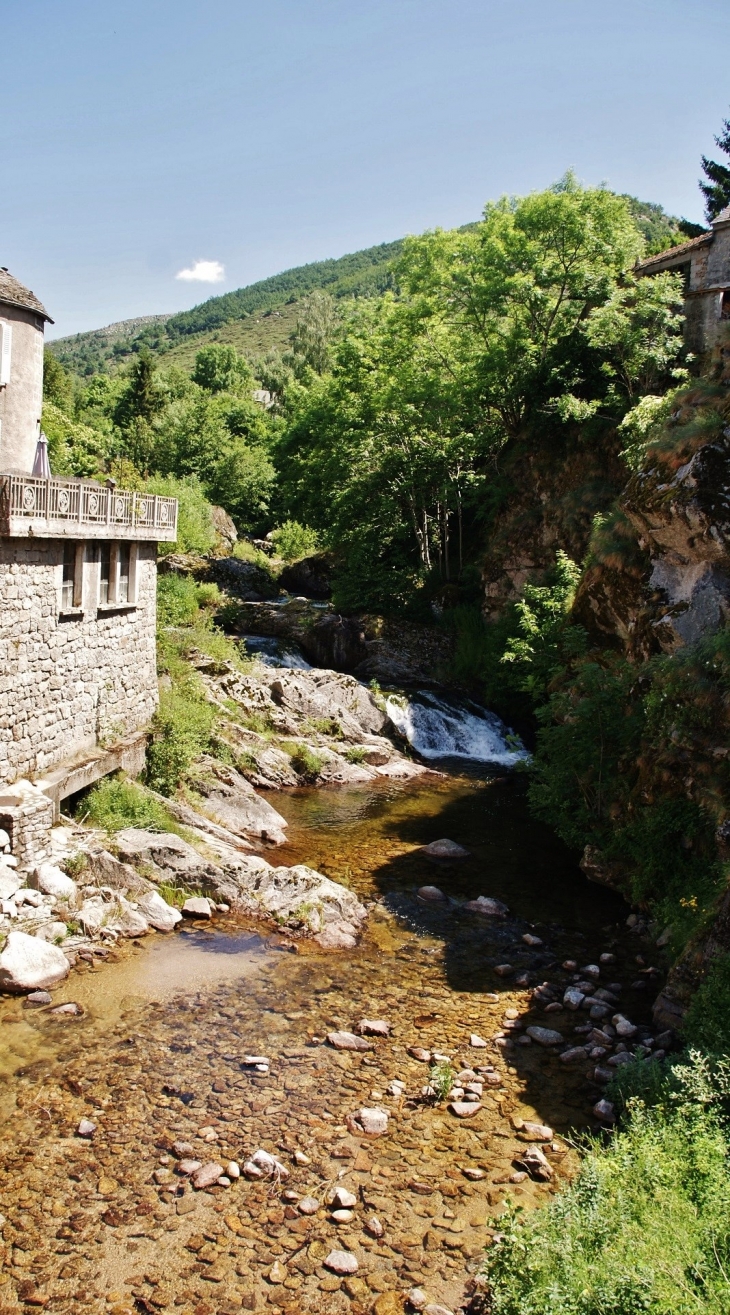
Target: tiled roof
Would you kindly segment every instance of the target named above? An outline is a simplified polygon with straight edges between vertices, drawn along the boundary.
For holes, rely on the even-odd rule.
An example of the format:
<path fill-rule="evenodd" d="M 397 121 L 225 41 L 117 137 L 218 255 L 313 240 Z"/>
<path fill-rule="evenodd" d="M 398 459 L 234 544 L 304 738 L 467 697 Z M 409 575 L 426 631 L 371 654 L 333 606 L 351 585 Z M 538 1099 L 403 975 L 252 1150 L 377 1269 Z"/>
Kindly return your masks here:
<path fill-rule="evenodd" d="M 711 231 L 638 262 L 636 268 L 640 271 L 648 271 L 655 267 L 661 266 L 664 262 L 672 260 L 685 254 L 689 254 L 694 250 L 712 241 L 714 235 Z"/>
<path fill-rule="evenodd" d="M 730 205 L 728 205 L 717 215 L 713 221 L 713 226 L 730 222 Z"/>
<path fill-rule="evenodd" d="M 5 269 L 0 267 L 0 303 L 4 303 L 14 305 L 37 312 L 52 324 L 53 322 L 42 304 L 31 290 L 26 288 Z"/>

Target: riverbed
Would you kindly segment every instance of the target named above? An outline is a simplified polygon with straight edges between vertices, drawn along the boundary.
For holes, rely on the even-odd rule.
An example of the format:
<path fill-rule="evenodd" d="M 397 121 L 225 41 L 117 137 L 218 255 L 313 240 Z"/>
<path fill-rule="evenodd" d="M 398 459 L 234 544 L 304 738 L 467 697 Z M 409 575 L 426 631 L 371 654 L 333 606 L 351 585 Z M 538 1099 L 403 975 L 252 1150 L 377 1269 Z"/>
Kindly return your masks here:
<path fill-rule="evenodd" d="M 562 986 L 572 979 L 562 962 L 597 963 L 601 953 L 615 956 L 607 978 L 621 984 L 633 1020 L 647 1020 L 651 997 L 634 988 L 641 946 L 626 926 L 627 907 L 614 893 L 588 883 L 556 836 L 530 818 L 520 777 L 470 773 L 454 763 L 454 771 L 409 784 L 386 781 L 365 788 L 292 790 L 275 795 L 275 806 L 289 821 L 289 841 L 275 853 L 281 864 L 305 862 L 350 887 L 373 908 L 358 950 L 328 955 L 290 937 L 226 919 L 119 947 L 104 965 L 79 967 L 53 997 L 82 1005 L 82 1016 L 53 1016 L 6 997 L 2 1001 L 0 1205 L 5 1221 L 0 1311 L 36 1306 L 55 1311 L 165 1311 L 201 1315 L 247 1310 L 391 1315 L 404 1309 L 401 1293 L 417 1286 L 452 1310 L 458 1309 L 507 1197 L 528 1207 L 547 1201 L 576 1166 L 571 1131 L 592 1124 L 591 1108 L 600 1093 L 587 1076 L 588 1063 L 567 1067 L 552 1051 L 524 1042 L 524 1025 L 547 1021 L 531 1002 L 532 987 L 547 979 Z M 243 1164 L 258 1148 L 276 1154 L 289 1176 L 192 1191 L 174 1171 L 172 1143 L 188 1142 L 196 1160 Z M 455 1071 L 481 1069 L 485 1089 L 474 1117 L 457 1119 L 444 1102 L 421 1098 L 430 1066 L 407 1052 L 414 1047 L 449 1057 Z M 519 1166 L 527 1146 L 514 1125 L 521 1119 L 550 1125 L 555 1134 L 543 1147 L 550 1175 L 537 1182 Z M 323 1040 L 329 1032 L 354 1029 L 362 1018 L 386 1020 L 391 1032 L 363 1052 L 337 1051 Z M 429 863 L 419 847 L 445 836 L 468 848 L 471 856 L 448 865 Z M 351 1118 L 363 1105 L 388 1111 L 387 1134 L 364 1136 Z M 510 908 L 504 919 L 485 918 L 462 907 L 479 895 L 496 897 Z M 336 1223 L 326 1201 L 337 1185 L 356 1198 L 348 1218 Z M 356 1257 L 357 1272 L 343 1278 L 324 1263 L 334 1249 Z M 549 1016 L 568 1040 L 581 1018 L 567 1012 Z M 285 1191 L 321 1202 L 316 1214 L 304 1215 Z M 269 1072 L 260 1074 L 242 1065 L 246 1053 L 269 1058 Z M 415 892 L 436 884 L 449 899 L 427 904 Z M 88 1141 L 75 1133 L 83 1117 L 97 1126 Z M 404 1083 L 403 1095 L 387 1090 L 395 1079 Z"/>

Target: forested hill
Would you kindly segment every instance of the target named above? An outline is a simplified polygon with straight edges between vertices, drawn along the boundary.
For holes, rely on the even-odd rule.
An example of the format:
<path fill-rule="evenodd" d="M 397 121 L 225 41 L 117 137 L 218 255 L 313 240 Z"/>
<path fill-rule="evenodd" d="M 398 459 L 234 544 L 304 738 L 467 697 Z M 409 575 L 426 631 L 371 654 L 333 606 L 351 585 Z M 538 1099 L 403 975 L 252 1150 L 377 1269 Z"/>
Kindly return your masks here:
<path fill-rule="evenodd" d="M 137 320 L 121 322 L 110 327 L 55 340 L 50 347 L 66 367 L 81 375 L 106 370 L 128 357 L 140 345 L 145 344 L 154 352 L 165 353 L 193 338 L 198 349 L 201 336 L 253 318 L 272 317 L 277 310 L 295 304 L 300 298 L 317 289 L 324 289 L 336 298 L 378 294 L 390 286 L 392 263 L 401 252 L 403 243 L 402 239 L 342 256 L 294 268 L 232 292 L 214 297 L 188 311 L 168 316 L 151 317 L 147 323 Z M 260 350 L 277 345 L 278 329 L 289 326 L 291 316 L 285 313 L 257 333 L 245 333 L 239 345 Z M 285 327 L 276 323 L 283 318 Z"/>
<path fill-rule="evenodd" d="M 190 365 L 197 350 L 212 333 L 252 358 L 283 347 L 297 317 L 293 309 L 297 301 L 316 289 L 323 289 L 336 298 L 375 295 L 384 291 L 392 283 L 392 266 L 404 247 L 402 238 L 332 259 L 295 267 L 238 290 L 211 298 L 186 312 L 127 320 L 103 328 L 55 340 L 49 346 L 66 367 L 78 375 L 113 372 L 143 345 L 156 354 L 173 354 L 171 363 Z M 648 251 L 658 251 L 685 237 L 679 220 L 666 214 L 660 205 L 627 197 L 636 221 L 647 241 Z"/>

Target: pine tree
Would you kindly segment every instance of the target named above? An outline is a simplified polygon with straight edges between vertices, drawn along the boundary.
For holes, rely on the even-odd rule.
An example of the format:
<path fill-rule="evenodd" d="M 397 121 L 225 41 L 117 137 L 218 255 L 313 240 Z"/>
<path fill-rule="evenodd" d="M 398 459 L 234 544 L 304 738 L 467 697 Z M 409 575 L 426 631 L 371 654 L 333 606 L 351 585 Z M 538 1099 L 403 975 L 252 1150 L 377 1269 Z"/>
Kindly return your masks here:
<path fill-rule="evenodd" d="M 706 206 L 706 215 L 708 222 L 712 222 L 723 209 L 730 204 L 730 166 L 708 159 L 704 154 L 701 158 L 702 169 L 708 181 L 699 180 L 699 187 L 705 198 Z M 723 120 L 723 132 L 714 141 L 724 154 L 730 158 L 730 119 Z"/>

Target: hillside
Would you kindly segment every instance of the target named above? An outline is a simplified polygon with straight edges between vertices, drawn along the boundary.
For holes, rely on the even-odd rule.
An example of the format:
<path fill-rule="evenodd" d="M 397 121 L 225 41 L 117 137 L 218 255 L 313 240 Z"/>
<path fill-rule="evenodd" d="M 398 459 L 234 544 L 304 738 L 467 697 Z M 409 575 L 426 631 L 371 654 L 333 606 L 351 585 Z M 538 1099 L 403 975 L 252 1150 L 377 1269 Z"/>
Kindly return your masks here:
<path fill-rule="evenodd" d="M 314 290 L 325 290 L 337 298 L 377 295 L 392 284 L 392 267 L 403 247 L 403 238 L 339 257 L 292 268 L 238 290 L 211 298 L 192 309 L 175 314 L 139 317 L 50 342 L 49 347 L 65 366 L 77 374 L 111 373 L 143 344 L 156 355 L 165 355 L 166 363 L 190 368 L 197 350 L 210 339 L 233 344 L 243 354 L 253 359 L 284 347 L 296 320 L 296 302 Z M 659 251 L 682 239 L 687 233 L 681 220 L 667 214 L 660 205 L 627 196 L 636 221 L 645 238 L 648 252 Z"/>

